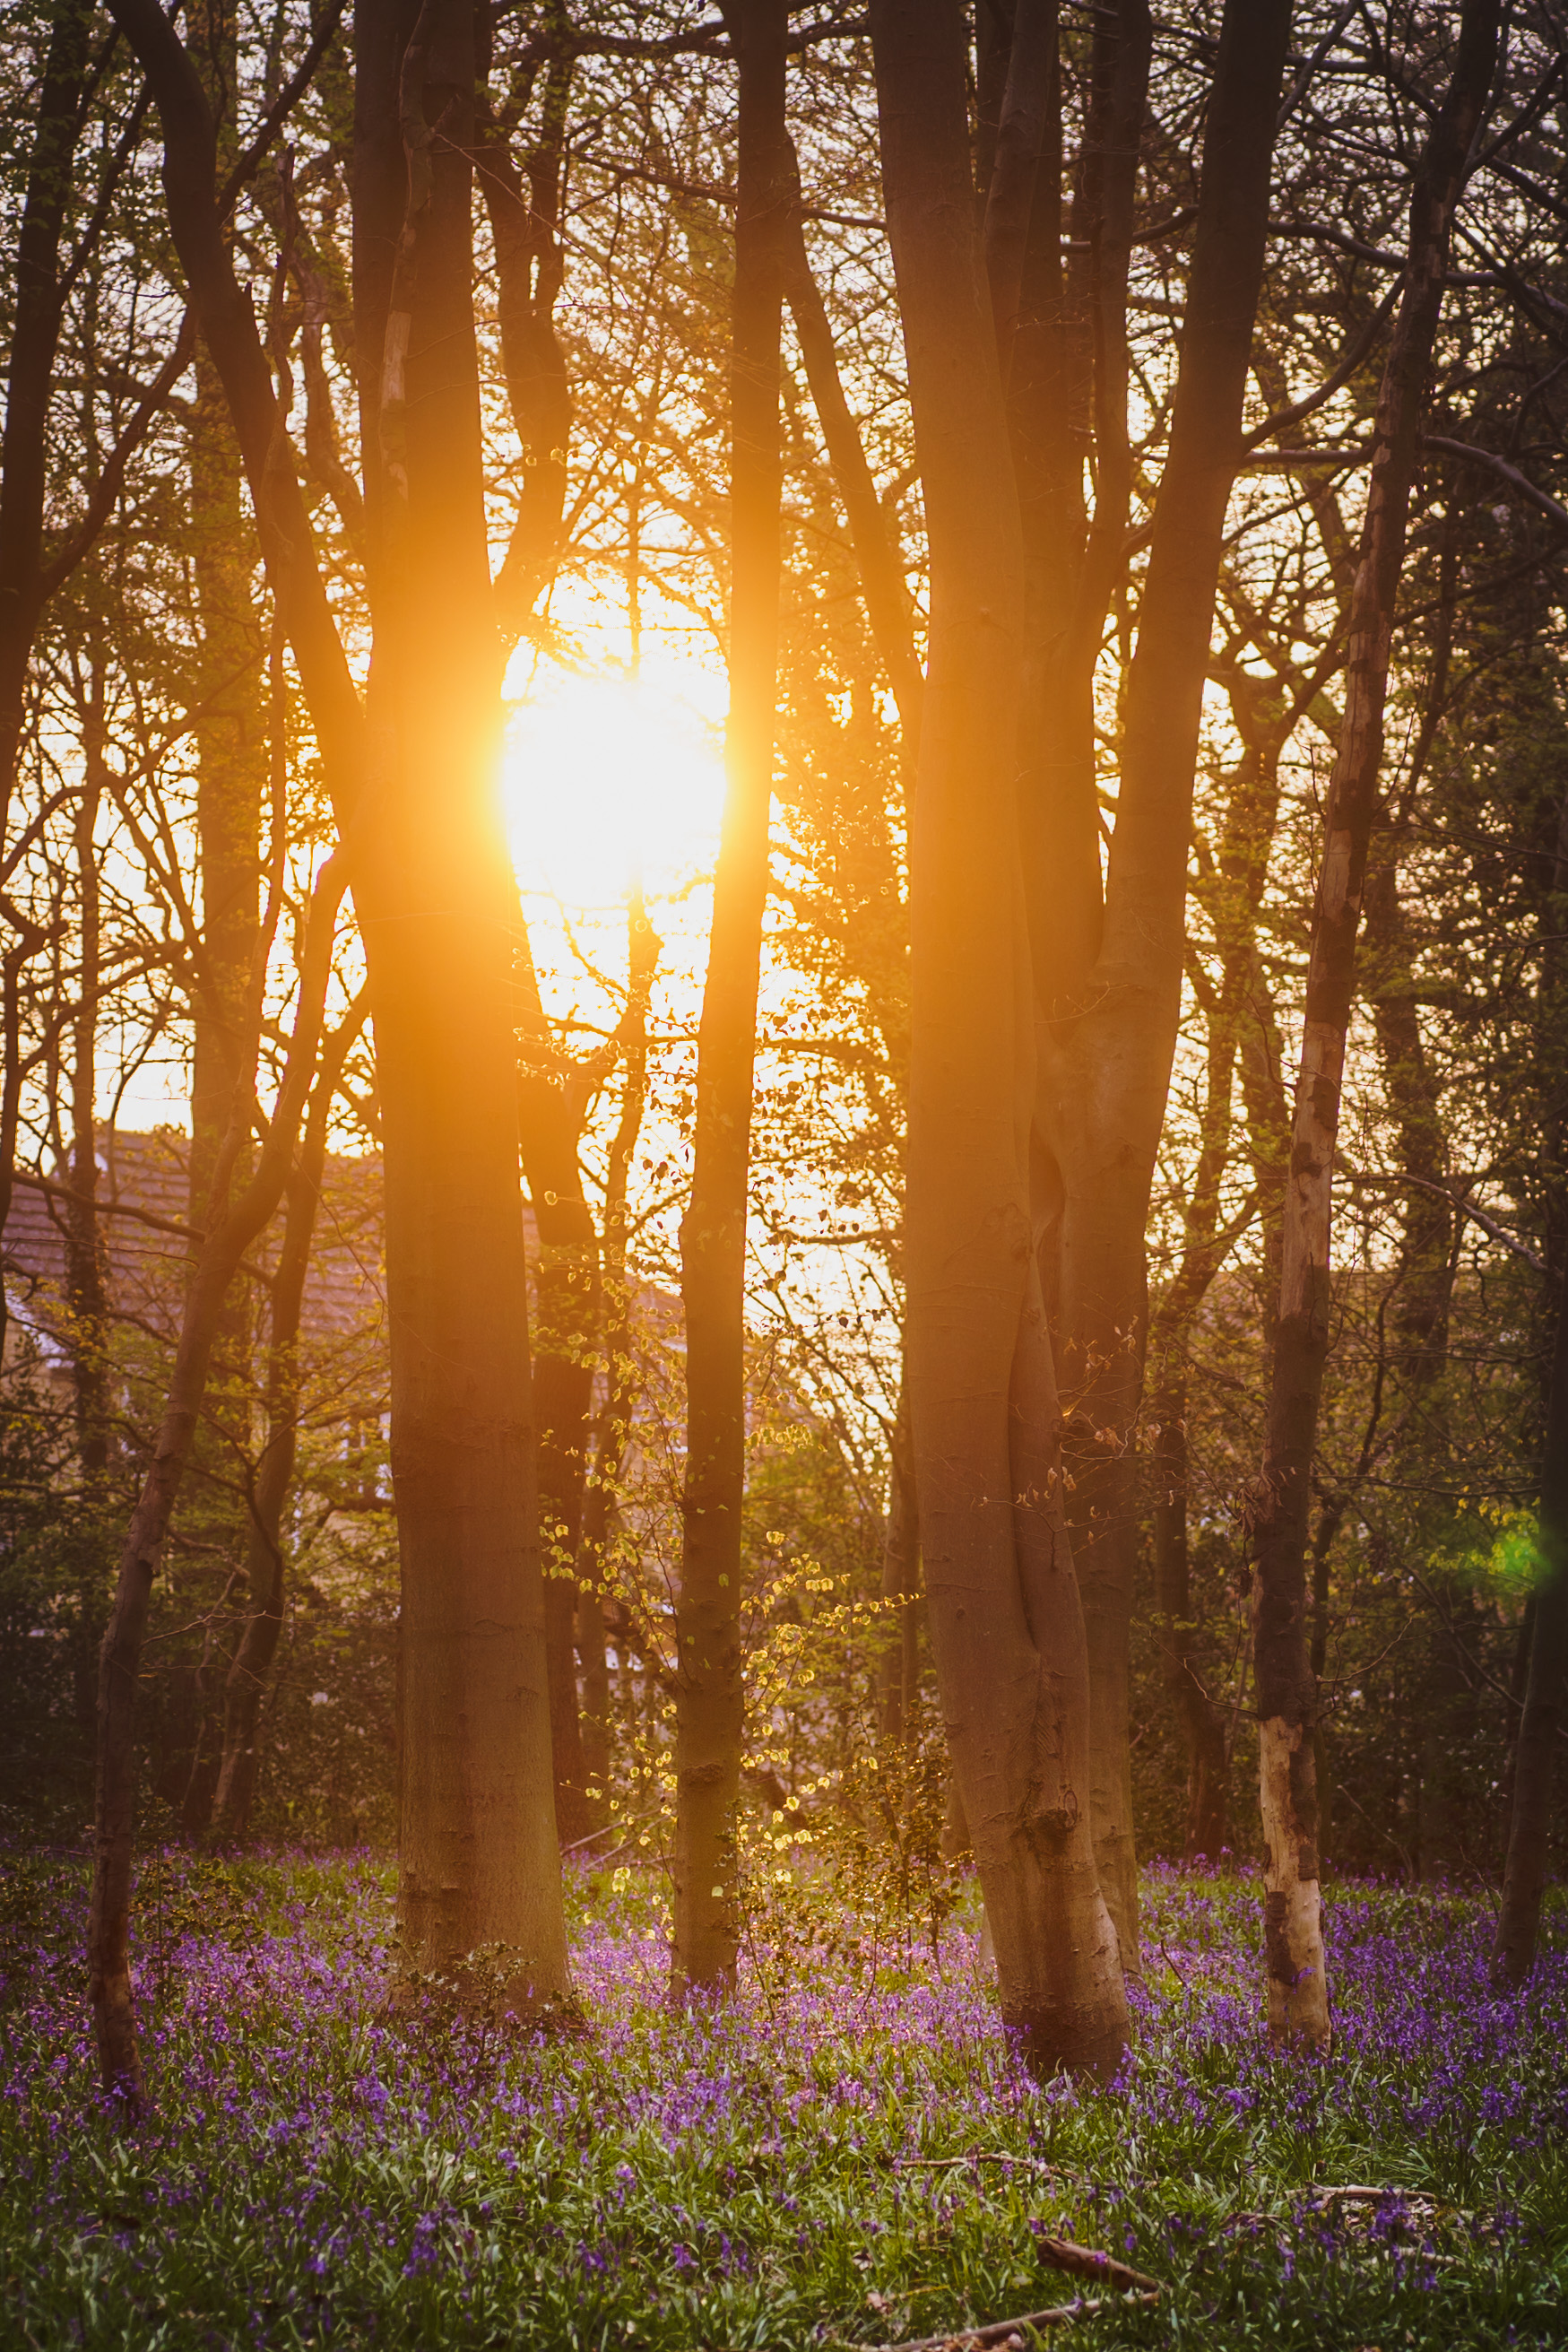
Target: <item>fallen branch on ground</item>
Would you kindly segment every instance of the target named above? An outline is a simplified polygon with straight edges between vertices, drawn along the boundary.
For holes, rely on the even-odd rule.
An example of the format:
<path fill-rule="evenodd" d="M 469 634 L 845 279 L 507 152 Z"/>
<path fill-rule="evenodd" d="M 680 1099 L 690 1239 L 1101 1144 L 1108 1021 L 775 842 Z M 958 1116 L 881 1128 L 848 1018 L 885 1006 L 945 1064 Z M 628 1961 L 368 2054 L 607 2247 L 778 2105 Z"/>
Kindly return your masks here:
<path fill-rule="evenodd" d="M 875 2352 L 971 2352 L 971 2347 L 1004 2347 L 1016 2337 L 1021 2344 L 1026 2331 L 1035 2331 L 1090 2317 L 1113 2305 L 1110 2297 L 1080 2298 L 1071 2305 L 1053 2307 L 972 2328 L 959 2327 L 927 2338 L 904 2340 L 895 2345 L 875 2347 Z M 1140 2294 L 1134 2299 L 1144 2305 L 1157 2299 L 1157 2293 Z"/>
<path fill-rule="evenodd" d="M 1114 2289 L 1137 2291 L 1146 2297 L 1159 2295 L 1162 2284 L 1109 2253 L 1037 2231 L 1034 2234 L 1035 2250 L 1041 2263 L 1068 2273 L 1093 2279 L 1096 2283 Z"/>

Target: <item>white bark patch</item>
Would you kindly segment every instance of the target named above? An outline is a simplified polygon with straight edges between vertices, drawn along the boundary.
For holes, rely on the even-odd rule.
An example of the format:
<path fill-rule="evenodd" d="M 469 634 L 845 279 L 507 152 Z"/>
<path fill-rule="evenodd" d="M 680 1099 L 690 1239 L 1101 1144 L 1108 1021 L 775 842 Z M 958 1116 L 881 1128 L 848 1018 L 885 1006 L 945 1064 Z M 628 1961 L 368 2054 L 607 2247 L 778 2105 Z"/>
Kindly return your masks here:
<path fill-rule="evenodd" d="M 1265 1848 L 1265 1954 L 1270 2030 L 1275 2043 L 1327 2047 L 1331 2032 L 1315 1843 L 1298 1816 L 1291 1768 L 1306 1736 L 1302 1728 L 1275 1716 L 1260 1726 L 1260 1797 Z"/>

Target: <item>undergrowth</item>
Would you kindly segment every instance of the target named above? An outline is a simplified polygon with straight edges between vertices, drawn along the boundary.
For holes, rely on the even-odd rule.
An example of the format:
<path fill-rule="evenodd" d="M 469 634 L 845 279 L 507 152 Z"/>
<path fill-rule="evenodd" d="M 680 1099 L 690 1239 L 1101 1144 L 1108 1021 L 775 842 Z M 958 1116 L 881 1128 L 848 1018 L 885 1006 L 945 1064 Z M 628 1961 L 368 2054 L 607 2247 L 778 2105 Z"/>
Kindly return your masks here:
<path fill-rule="evenodd" d="M 1327 2062 L 1275 2059 L 1260 2032 L 1256 1891 L 1243 1881 L 1150 1872 L 1145 1888 L 1149 1979 L 1135 1998 L 1136 2045 L 1113 2088 L 1033 2087 L 1006 2045 L 964 1907 L 936 1942 L 890 1943 L 863 1920 L 839 1919 L 800 1969 L 754 1950 L 738 1999 L 718 2014 L 674 2017 L 663 2007 L 666 1927 L 653 1880 L 573 1879 L 574 1969 L 592 2036 L 527 2043 L 385 2015 L 392 1873 L 380 1858 L 279 1855 L 229 1864 L 165 1854 L 143 1865 L 138 1971 L 155 2111 L 138 2130 L 121 2130 L 95 2094 L 80 1961 L 86 1871 L 77 1856 L 0 1855 L 0 2343 L 18 2347 L 520 2346 L 665 2352 L 885 2343 L 1071 2301 L 1083 2287 L 1041 2260 L 1044 2232 L 1102 2247 L 1166 2283 L 1157 2305 L 1111 2305 L 1054 2339 L 1081 2346 L 1501 2347 L 1568 2342 L 1568 1953 L 1561 1906 L 1528 1992 L 1506 1998 L 1489 1980 L 1485 1907 L 1463 1895 L 1338 1887 L 1329 1914 L 1337 2038 Z"/>

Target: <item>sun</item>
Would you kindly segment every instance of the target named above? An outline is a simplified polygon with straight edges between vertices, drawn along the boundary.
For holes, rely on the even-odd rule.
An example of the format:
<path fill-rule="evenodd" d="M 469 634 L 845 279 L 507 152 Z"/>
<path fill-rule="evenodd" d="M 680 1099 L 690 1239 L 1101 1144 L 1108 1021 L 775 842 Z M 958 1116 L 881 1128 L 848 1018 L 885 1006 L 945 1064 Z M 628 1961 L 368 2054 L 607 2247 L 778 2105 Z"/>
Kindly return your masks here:
<path fill-rule="evenodd" d="M 644 663 L 636 677 L 539 659 L 508 681 L 517 698 L 508 720 L 501 775 L 506 817 L 518 881 L 526 893 L 551 896 L 568 908 L 592 911 L 620 904 L 636 881 L 652 895 L 663 895 L 711 870 L 717 851 L 724 787 L 719 730 L 723 685 L 697 663 L 667 656 Z"/>

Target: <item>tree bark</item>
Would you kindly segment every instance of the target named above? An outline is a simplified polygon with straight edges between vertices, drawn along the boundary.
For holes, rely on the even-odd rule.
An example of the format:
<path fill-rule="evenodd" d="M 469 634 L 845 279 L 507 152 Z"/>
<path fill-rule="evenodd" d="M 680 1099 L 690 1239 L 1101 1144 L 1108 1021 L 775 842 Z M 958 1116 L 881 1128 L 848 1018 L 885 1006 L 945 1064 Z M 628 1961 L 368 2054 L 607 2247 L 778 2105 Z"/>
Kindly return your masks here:
<path fill-rule="evenodd" d="M 16 291 L 7 358 L 5 419 L 0 448 L 0 840 L 5 839 L 23 730 L 27 674 L 42 598 L 43 524 L 48 469 L 48 412 L 62 315 L 58 252 L 71 189 L 94 11 L 89 0 L 58 0 L 50 14 L 16 255 Z"/>
<path fill-rule="evenodd" d="M 889 1445 L 889 1496 L 883 1553 L 881 1587 L 883 1604 L 897 1611 L 894 1622 L 887 1628 L 882 1664 L 881 1735 L 890 1768 L 906 1760 L 915 1729 L 919 1681 L 920 1552 L 917 1492 L 908 1398 L 907 1376 L 903 1380 Z"/>
<path fill-rule="evenodd" d="M 467 0 L 426 0 L 414 19 L 401 0 L 378 0 L 356 14 L 356 343 L 361 361 L 362 432 L 376 493 L 366 503 L 374 635 L 368 715 L 382 764 L 355 892 L 366 947 L 383 1125 L 393 1473 L 402 1569 L 400 1709 L 400 1927 L 408 1966 L 485 2011 L 532 2014 L 568 1992 L 552 1784 L 511 999 L 520 928 L 497 788 L 503 658 L 489 580 L 473 278 L 472 207 L 476 78 L 474 12 Z"/>
<path fill-rule="evenodd" d="M 745 1709 L 739 1622 L 746 1427 L 744 1300 L 752 1087 L 762 927 L 767 896 L 780 587 L 780 327 L 793 169 L 784 119 L 788 12 L 782 0 L 732 0 L 724 9 L 739 65 L 739 151 L 731 372 L 732 558 L 727 794 L 698 1043 L 696 1126 L 691 1199 L 681 1226 L 682 1288 L 686 1336 L 687 1445 L 677 1623 L 676 1790 L 673 1989 L 676 1995 L 720 1990 L 733 1980 L 737 1951 L 733 1836 Z"/>
<path fill-rule="evenodd" d="M 575 54 L 568 42 L 555 50 L 545 71 L 539 134 L 529 152 L 526 191 L 503 127 L 487 103 L 482 109 L 475 158 L 488 214 L 496 256 L 502 366 L 523 460 L 516 520 L 496 588 L 497 622 L 508 646 L 521 635 L 552 581 L 559 562 L 568 478 L 567 461 L 572 415 L 567 363 L 553 316 L 565 273 L 559 232 L 566 169 L 566 126 Z M 565 26 L 566 9 L 553 6 L 546 15 L 546 37 Z"/>
<path fill-rule="evenodd" d="M 152 1590 L 179 1488 L 191 1456 L 225 1293 L 245 1251 L 267 1225 L 281 1197 L 314 1068 L 332 955 L 333 927 L 345 880 L 341 864 L 329 859 L 316 885 L 304 947 L 295 1024 L 284 1080 L 254 1175 L 237 1198 L 230 1198 L 232 1179 L 255 1117 L 254 1078 L 236 1088 L 227 1137 L 212 1191 L 209 1226 L 187 1295 L 165 1409 L 122 1553 L 99 1667 L 94 1870 L 89 1934 L 90 1989 L 102 2082 L 135 2113 L 145 2105 L 146 2095 L 136 2031 L 130 1947 L 130 1917 L 135 1809 L 135 1696 Z"/>
<path fill-rule="evenodd" d="M 1329 1335 L 1332 1174 L 1368 847 L 1377 806 L 1390 644 L 1422 413 L 1441 307 L 1451 221 L 1472 140 L 1486 105 L 1498 37 L 1499 0 L 1465 0 L 1450 86 L 1432 125 L 1413 184 L 1406 283 L 1379 394 L 1368 505 L 1352 600 L 1345 707 L 1324 816 L 1324 847 L 1312 917 L 1304 1021 L 1283 1221 L 1281 1280 L 1255 1534 L 1254 1644 L 1265 1864 L 1266 1966 L 1270 2031 L 1277 2042 L 1324 2045 L 1332 2032 L 1322 1931 L 1314 1738 L 1317 1703 L 1307 1648 L 1305 1569 L 1312 1468 Z"/>
<path fill-rule="evenodd" d="M 1037 172 L 1042 182 L 1022 274 L 1008 388 L 1030 572 L 1030 662 L 1021 833 L 1044 1060 L 1051 1225 L 1044 1274 L 1073 1422 L 1069 1510 L 1091 1655 L 1091 1799 L 1102 1882 L 1128 1969 L 1138 1969 L 1138 1914 L 1128 1739 L 1128 1636 L 1136 1539 L 1134 1426 L 1148 1320 L 1144 1230 L 1180 1009 L 1189 809 L 1225 508 L 1241 452 L 1241 410 L 1265 242 L 1271 151 L 1288 28 L 1288 0 L 1226 8 L 1210 102 L 1176 404 L 1131 675 L 1116 825 L 1102 907 L 1093 740 L 1093 673 L 1105 605 L 1121 566 L 1132 463 L 1126 442 L 1126 267 L 1150 35 L 1147 10 L 1125 0 L 1113 26 L 1103 20 L 1093 77 L 1093 121 L 1079 194 L 1092 269 L 1065 278 L 1061 268 L 1061 132 L 1046 102 Z M 1069 429 L 1095 418 L 1103 495 L 1083 537 L 1081 446 Z M 1008 86 L 1025 107 L 1025 62 L 1016 39 Z"/>
<path fill-rule="evenodd" d="M 1535 1961 L 1547 1868 L 1552 1808 L 1564 1727 L 1568 1724 L 1568 1286 L 1566 1282 L 1561 1289 L 1545 1422 L 1539 1519 L 1540 1575 L 1533 1593 L 1528 1669 L 1513 1757 L 1503 1894 L 1494 1950 L 1502 1979 L 1515 1988 L 1525 1983 Z"/>
<path fill-rule="evenodd" d="M 1155 1596 L 1164 1678 L 1183 1737 L 1187 1760 L 1187 1819 L 1184 1850 L 1188 1860 L 1217 1860 L 1227 1841 L 1228 1761 L 1224 1717 L 1203 1679 L 1205 1659 L 1201 1628 L 1193 1616 L 1188 1542 L 1188 1352 L 1192 1323 L 1221 1264 L 1231 1237 L 1220 1232 L 1220 1190 L 1228 1159 L 1236 1045 L 1234 991 L 1223 986 L 1209 1013 L 1207 1075 L 1197 1162 L 1184 1212 L 1183 1255 L 1155 1321 L 1151 1344 L 1157 1377 L 1154 1419 L 1154 1545 Z"/>
<path fill-rule="evenodd" d="M 77 1004 L 72 1023 L 70 1186 L 74 1196 L 65 1216 L 66 1292 L 69 1316 L 71 1366 L 78 1458 L 84 1486 L 89 1494 L 100 1489 L 109 1461 L 108 1381 L 109 1302 L 103 1235 L 96 1204 L 99 1177 L 96 1114 L 97 1041 L 101 979 L 101 892 L 96 836 L 103 784 L 103 682 L 101 666 L 94 660 L 83 715 L 83 772 L 74 821 L 80 954 Z"/>
<path fill-rule="evenodd" d="M 521 982 L 523 1041 L 518 1061 L 518 1098 L 522 1156 L 538 1235 L 536 1275 L 537 1321 L 533 1393 L 538 1455 L 545 1643 L 557 1827 L 562 1843 L 580 1845 L 591 1828 L 576 1665 L 577 1558 L 580 1539 L 597 1339 L 602 1307 L 599 1239 L 583 1185 L 579 1152 L 591 1087 L 589 1074 L 555 1051 L 530 965 Z"/>
<path fill-rule="evenodd" d="M 612 1754 L 611 1697 L 606 1643 L 606 1575 L 610 1541 L 637 1396 L 631 1286 L 627 1263 L 629 1181 L 647 1101 L 647 1010 L 663 944 L 647 919 L 640 888 L 634 887 L 628 902 L 628 1000 L 622 1028 L 624 1070 L 620 1116 L 608 1155 L 602 1241 L 604 1395 L 594 1434 L 591 1467 L 584 1505 L 577 1574 L 579 1602 L 578 1643 L 582 1670 L 584 1759 L 601 1820 L 608 1803 Z"/>
<path fill-rule="evenodd" d="M 258 554 L 243 501 L 243 464 L 219 374 L 204 344 L 198 343 L 189 449 L 191 530 L 199 635 L 194 737 L 197 755 L 196 830 L 203 928 L 193 1024 L 190 1184 L 192 1223 L 202 1226 L 210 1180 L 222 1149 L 246 1047 L 247 1003 L 258 916 L 262 784 L 267 764 L 267 728 L 260 690 L 263 637 L 252 589 Z M 215 178 L 225 176 L 237 152 L 238 42 L 235 0 L 197 0 L 186 38 L 216 128 Z M 231 1381 L 243 1378 L 243 1327 L 224 1334 L 219 1349 L 236 1360 L 217 1368 Z"/>
<path fill-rule="evenodd" d="M 894 529 L 879 499 L 857 425 L 844 395 L 827 311 L 811 269 L 798 210 L 789 217 L 786 261 L 786 291 L 812 396 L 860 569 L 868 624 L 899 712 L 907 758 L 912 760 L 917 748 L 924 682 L 915 647 L 911 603 Z"/>
<path fill-rule="evenodd" d="M 211 1833 L 219 1842 L 239 1843 L 247 1836 L 260 1762 L 256 1741 L 260 1709 L 283 1627 L 287 1583 L 283 1515 L 293 1478 L 297 1453 L 300 1389 L 299 1340 L 304 1294 L 318 1219 L 332 1108 L 346 1059 L 362 1026 L 366 1008 L 362 997 L 324 1045 L 297 1167 L 287 1181 L 286 1220 L 271 1288 L 271 1318 L 267 1374 L 267 1434 L 251 1490 L 246 1568 L 249 1605 L 225 1681 L 224 1722 L 211 1813 Z"/>
<path fill-rule="evenodd" d="M 89 37 L 94 10 L 82 0 L 60 0 L 52 12 L 41 65 L 36 126 L 27 164 L 16 255 L 15 299 L 7 355 L 5 425 L 0 443 L 0 851 L 6 845 L 26 720 L 26 684 L 34 641 L 47 591 L 43 572 L 43 526 L 48 476 L 48 413 L 63 310 L 58 257 L 82 123 L 81 100 L 89 68 Z M 7 1108 L 5 1151 L 0 1161 L 0 1231 L 9 1214 L 14 1186 L 15 1118 Z M 14 1045 L 7 1001 L 5 1086 L 10 1098 Z M 8 1318 L 4 1285 L 0 1282 L 0 1358 L 4 1355 Z"/>
<path fill-rule="evenodd" d="M 1113 2072 L 1125 2044 L 1126 2015 L 1113 1932 L 1097 1883 L 1086 1800 L 1089 1694 L 1082 1619 L 1061 1508 L 1054 1376 L 1039 1278 L 1028 1170 L 1035 1078 L 1031 977 L 1020 877 L 1016 775 L 1023 608 L 1022 548 L 996 348 L 969 179 L 965 25 L 952 0 L 874 0 L 872 15 L 884 183 L 933 562 L 930 656 L 915 785 L 911 870 L 913 1012 L 906 1239 L 910 1396 L 928 1619 L 960 1801 L 971 1832 L 995 1942 L 1003 2016 L 1041 2075 L 1062 2066 Z"/>
<path fill-rule="evenodd" d="M 367 565 L 377 627 L 368 719 L 338 635 L 250 303 L 235 277 L 213 196 L 213 128 L 191 63 L 155 0 L 113 0 L 113 13 L 146 68 L 164 127 L 164 182 L 174 243 L 238 433 L 269 583 L 301 677 L 340 830 L 357 830 L 355 894 L 370 970 L 384 1136 L 394 1470 L 403 1559 L 401 1926 L 408 1961 L 489 2009 L 544 2007 L 569 1989 L 549 1767 L 509 990 L 517 913 L 495 783 L 501 660 L 490 613 L 471 287 L 468 161 L 475 73 L 468 11 L 428 13 L 414 58 L 405 58 L 414 12 L 395 0 L 363 5 L 356 16 L 355 307 L 366 473 Z M 426 109 L 453 110 L 435 142 Z"/>

